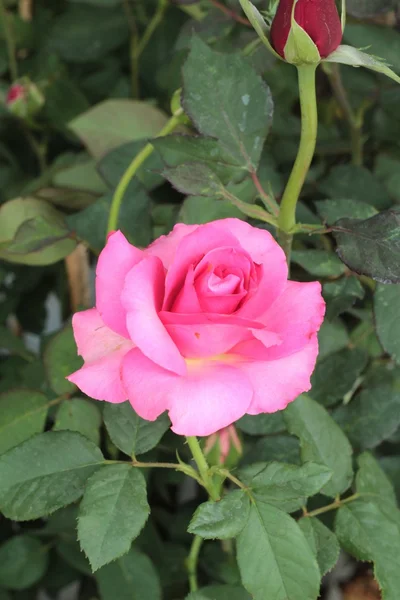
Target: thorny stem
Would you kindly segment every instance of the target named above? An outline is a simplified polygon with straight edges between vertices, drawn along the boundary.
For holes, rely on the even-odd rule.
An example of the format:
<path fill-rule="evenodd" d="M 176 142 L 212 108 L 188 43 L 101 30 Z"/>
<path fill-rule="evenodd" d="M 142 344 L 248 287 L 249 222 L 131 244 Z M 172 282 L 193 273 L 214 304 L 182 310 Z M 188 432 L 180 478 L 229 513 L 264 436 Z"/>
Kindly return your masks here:
<path fill-rule="evenodd" d="M 212 474 L 210 474 L 210 469 L 202 450 L 199 442 L 197 437 L 191 436 L 186 437 L 186 438 L 194 460 L 197 466 L 204 486 L 208 492 L 211 499 L 215 501 L 219 501 L 220 497 L 220 493 L 217 487 L 213 481 Z"/>
<path fill-rule="evenodd" d="M 360 494 L 357 493 L 344 499 L 336 498 L 334 502 L 330 504 L 315 510 L 309 512 L 305 509 L 303 509 L 304 517 L 308 518 L 317 516 L 339 508 L 342 506 L 352 502 L 360 498 Z"/>

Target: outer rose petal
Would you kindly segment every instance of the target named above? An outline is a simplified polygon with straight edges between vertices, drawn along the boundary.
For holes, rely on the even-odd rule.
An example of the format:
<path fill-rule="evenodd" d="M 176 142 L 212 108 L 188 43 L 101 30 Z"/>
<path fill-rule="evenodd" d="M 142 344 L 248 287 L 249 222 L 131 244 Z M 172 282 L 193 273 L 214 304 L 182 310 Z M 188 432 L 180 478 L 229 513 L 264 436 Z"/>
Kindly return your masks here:
<path fill-rule="evenodd" d="M 109 236 L 105 247 L 99 257 L 96 272 L 96 305 L 100 314 L 107 325 L 117 333 L 129 339 L 125 321 L 125 312 L 121 304 L 120 297 L 126 275 L 131 269 L 136 264 L 143 258 L 143 252 L 130 244 L 121 232 L 117 231 Z"/>
<path fill-rule="evenodd" d="M 278 347 L 270 348 L 265 356 L 269 360 L 283 357 L 300 350 L 307 344 L 311 336 L 318 331 L 323 321 L 325 313 L 325 302 L 321 293 L 321 284 L 317 282 L 303 283 L 288 281 L 283 293 L 270 308 L 261 319 L 267 330 L 275 332 L 283 339 L 282 344 Z"/>
<path fill-rule="evenodd" d="M 207 436 L 234 422 L 246 413 L 253 395 L 252 387 L 244 372 L 228 364 L 202 361 L 190 365 L 188 375 L 183 378 L 163 369 L 145 357 L 137 348 L 126 354 L 123 364 L 122 376 L 132 406 L 141 417 L 150 420 L 154 420 L 167 409 L 172 422 L 172 430 L 177 434 L 191 436 Z"/>
<path fill-rule="evenodd" d="M 271 413 L 285 409 L 287 405 L 298 397 L 301 393 L 309 391 L 311 387 L 310 378 L 314 369 L 318 353 L 318 344 L 317 335 L 314 334 L 307 345 L 300 351 L 287 357 L 269 361 L 248 361 L 239 363 L 239 367 L 249 378 L 252 383 L 254 391 L 253 399 L 247 413 L 254 415 L 262 413 Z"/>
<path fill-rule="evenodd" d="M 126 401 L 128 396 L 123 385 L 121 378 L 121 368 L 123 359 L 130 349 L 124 348 L 116 351 L 93 362 L 86 364 L 79 370 L 67 377 L 67 379 L 79 387 L 79 389 L 87 395 L 97 400 L 102 400 L 113 403 L 118 403 Z"/>
<path fill-rule="evenodd" d="M 185 358 L 206 358 L 226 353 L 237 344 L 242 341 L 252 337 L 248 329 L 241 326 L 230 324 L 203 324 L 196 323 L 192 324 L 167 324 L 165 327 Z"/>
<path fill-rule="evenodd" d="M 187 225 L 179 223 L 175 225 L 171 233 L 166 236 L 165 235 L 160 237 L 151 244 L 145 251 L 145 254 L 159 257 L 167 269 L 174 260 L 177 248 L 180 242 L 183 238 L 197 229 L 199 225 Z"/>
<path fill-rule="evenodd" d="M 128 350 L 133 346 L 132 342 L 117 334 L 105 325 L 97 309 L 94 308 L 80 312 L 74 314 L 72 321 L 73 331 L 78 350 L 78 354 L 87 362 L 91 362 L 108 355 L 117 349 L 124 347 Z"/>
<path fill-rule="evenodd" d="M 126 310 L 126 321 L 130 337 L 133 341 L 148 358 L 166 369 L 182 375 L 186 373 L 186 364 L 178 349 L 165 328 L 158 315 L 163 300 L 165 275 L 164 268 L 160 259 L 154 256 L 149 256 L 133 267 L 125 279 L 125 283 L 121 296 L 122 307 Z"/>

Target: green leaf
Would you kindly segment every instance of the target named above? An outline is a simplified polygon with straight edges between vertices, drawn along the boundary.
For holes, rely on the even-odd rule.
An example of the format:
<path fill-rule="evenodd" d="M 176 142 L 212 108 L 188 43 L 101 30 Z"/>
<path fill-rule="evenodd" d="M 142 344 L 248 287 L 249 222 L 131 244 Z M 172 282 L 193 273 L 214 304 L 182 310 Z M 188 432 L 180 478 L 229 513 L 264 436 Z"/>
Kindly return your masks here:
<path fill-rule="evenodd" d="M 201 504 L 195 512 L 188 528 L 189 533 L 200 536 L 205 539 L 226 539 L 235 538 L 243 529 L 246 524 L 250 510 L 250 501 L 248 496 L 243 490 L 235 490 L 224 497 L 218 502 L 211 501 Z"/>
<path fill-rule="evenodd" d="M 348 405 L 339 407 L 334 413 L 334 417 L 355 447 L 362 449 L 374 448 L 394 433 L 400 425 L 400 392 L 396 391 L 388 384 L 384 384 L 378 387 L 366 389 L 357 395 Z"/>
<path fill-rule="evenodd" d="M 75 118 L 69 125 L 72 130 L 81 140 L 94 158 L 99 159 L 112 150 L 127 142 L 147 138 L 156 137 L 167 121 L 166 115 L 157 108 L 146 102 L 124 99 L 110 99 L 102 102 L 89 109 L 86 113 Z"/>
<path fill-rule="evenodd" d="M 204 135 L 217 138 L 225 149 L 233 156 L 238 163 L 249 169 L 257 168 L 264 142 L 270 127 L 273 107 L 270 91 L 264 82 L 252 69 L 243 55 L 220 54 L 211 50 L 198 38 L 193 37 L 191 51 L 183 69 L 183 105 L 199 131 Z"/>
<path fill-rule="evenodd" d="M 0 258 L 14 263 L 20 263 L 33 266 L 52 264 L 62 259 L 74 250 L 76 241 L 68 237 L 70 234 L 64 224 L 62 214 L 47 202 L 43 200 L 27 197 L 29 198 L 17 198 L 2 204 L 0 210 Z"/>
<path fill-rule="evenodd" d="M 316 600 L 319 594 L 320 578 L 318 566 L 312 551 L 298 525 L 290 516 L 274 507 L 262 502 L 252 505 L 248 522 L 237 541 L 237 557 L 243 585 L 255 600 L 263 600 L 270 598 L 276 600 Z"/>
<path fill-rule="evenodd" d="M 356 67 L 364 67 L 387 76 L 400 84 L 400 77 L 381 59 L 370 55 L 354 47 L 346 45 L 341 45 L 324 60 L 327 62 L 339 63 Z"/>
<path fill-rule="evenodd" d="M 48 399 L 44 394 L 38 391 L 21 389 L 0 393 L 0 454 L 2 454 L 11 448 L 20 444 L 35 434 L 43 431 L 46 419 L 48 407 Z"/>
<path fill-rule="evenodd" d="M 37 583 L 42 578 L 46 571 L 48 566 L 48 548 L 44 547 L 41 542 L 34 538 L 27 535 L 21 535 L 11 538 L 0 546 L 0 586 L 13 590 L 23 590 L 29 588 Z"/>
<path fill-rule="evenodd" d="M 328 357 L 322 361 L 318 362 L 315 370 L 311 378 L 312 388 L 310 393 L 314 400 L 328 407 L 343 399 L 346 394 L 351 391 L 368 362 L 368 357 L 367 352 L 357 349 L 345 349 Z"/>
<path fill-rule="evenodd" d="M 214 586 L 209 586 L 201 589 L 200 591 L 190 594 L 185 600 L 252 600 L 244 588 L 231 585 L 216 585 Z"/>
<path fill-rule="evenodd" d="M 318 277 L 335 277 L 339 276 L 345 272 L 346 268 L 337 257 L 334 253 L 323 250 L 298 250 L 292 252 L 292 258 L 293 262 L 299 265 L 313 276 Z"/>
<path fill-rule="evenodd" d="M 375 502 L 381 507 L 386 507 L 389 512 L 397 509 L 397 501 L 395 492 L 392 483 L 378 462 L 371 453 L 365 452 L 357 458 L 359 469 L 356 475 L 356 489 L 359 494 L 367 496 L 367 500 Z M 371 495 L 376 498 L 370 497 Z"/>
<path fill-rule="evenodd" d="M 324 408 L 309 397 L 303 395 L 289 405 L 284 414 L 289 431 L 300 439 L 302 462 L 312 461 L 329 468 L 333 472 L 332 479 L 322 488 L 322 493 L 328 496 L 333 497 L 347 490 L 353 479 L 352 458 L 352 449 L 348 440 L 343 432 Z"/>
<path fill-rule="evenodd" d="M 324 466 L 310 462 L 300 466 L 274 462 L 269 463 L 256 463 L 240 471 L 240 479 L 252 490 L 252 494 L 259 500 L 280 508 L 288 512 L 294 512 L 306 504 L 306 499 L 318 493 L 332 477 L 332 471 Z"/>
<path fill-rule="evenodd" d="M 0 508 L 6 517 L 17 521 L 37 519 L 73 502 L 80 498 L 83 493 L 86 481 L 104 461 L 101 451 L 91 442 L 76 432 L 47 432 L 35 436 L 0 456 Z"/>
<path fill-rule="evenodd" d="M 338 199 L 332 198 L 328 200 L 319 201 L 315 203 L 318 213 L 325 222 L 329 225 L 333 224 L 341 218 L 348 218 L 367 219 L 376 215 L 378 211 L 371 205 L 354 199 Z"/>
<path fill-rule="evenodd" d="M 376 288 L 374 296 L 374 305 L 375 329 L 381 344 L 385 351 L 398 363 L 400 363 L 400 285 L 383 285 L 379 284 Z"/>
<path fill-rule="evenodd" d="M 388 12 L 396 6 L 396 0 L 347 0 L 347 9 L 350 14 L 359 18 L 372 17 L 378 15 L 382 13 Z"/>
<path fill-rule="evenodd" d="M 382 283 L 400 283 L 400 209 L 393 208 L 366 220 L 348 219 L 340 219 L 333 228 L 334 233 L 338 246 L 338 254 L 342 261 L 352 270 L 360 274 L 366 275 Z"/>
<path fill-rule="evenodd" d="M 261 14 L 255 6 L 248 0 L 239 0 L 243 10 L 251 24 L 257 33 L 259 37 L 263 43 L 272 54 L 278 59 L 282 60 L 279 54 L 275 51 L 270 42 L 269 37 L 269 29 L 265 20 Z"/>
<path fill-rule="evenodd" d="M 75 539 L 71 539 L 66 536 L 64 537 L 60 536 L 60 538 L 56 545 L 56 550 L 65 562 L 76 570 L 84 575 L 92 576 L 92 571 L 88 560 L 80 548 L 79 542 Z"/>
<path fill-rule="evenodd" d="M 328 176 L 319 184 L 319 190 L 333 200 L 338 199 L 347 199 L 371 205 L 379 210 L 385 209 L 391 207 L 391 199 L 386 190 L 385 186 L 367 168 L 347 164 L 349 165 L 339 165 L 331 169 Z"/>
<path fill-rule="evenodd" d="M 127 554 L 116 561 L 100 569 L 96 574 L 96 579 L 99 589 L 101 600 L 145 600 L 161 600 L 161 590 L 158 575 L 153 565 L 148 557 L 132 548 Z"/>
<path fill-rule="evenodd" d="M 315 555 L 320 569 L 321 576 L 323 576 L 335 566 L 339 557 L 340 547 L 337 538 L 333 532 L 329 529 L 317 518 L 302 518 L 299 522 L 300 527 Z"/>
<path fill-rule="evenodd" d="M 373 24 L 357 23 L 349 23 L 346 28 L 345 35 L 345 42 L 357 48 L 364 48 L 368 44 L 368 51 L 376 57 L 380 57 L 393 67 L 396 72 L 400 72 L 400 61 L 399 57 L 400 49 L 400 36 L 397 30 Z M 381 6 L 385 5 L 382 2 Z"/>
<path fill-rule="evenodd" d="M 23 340 L 12 333 L 7 327 L 0 325 L 0 348 L 6 350 L 11 354 L 19 356 L 24 359 L 28 361 L 33 361 L 33 356 L 25 347 Z"/>
<path fill-rule="evenodd" d="M 201 163 L 187 163 L 176 166 L 178 167 L 165 168 L 162 173 L 165 178 L 179 191 L 184 194 L 205 196 L 210 197 L 218 196 L 222 192 L 223 188 L 222 183 L 218 177 L 208 165 Z"/>
<path fill-rule="evenodd" d="M 365 295 L 365 291 L 359 280 L 354 276 L 345 276 L 339 280 L 325 283 L 323 286 L 323 295 L 327 303 L 327 310 L 326 315 L 328 319 L 333 319 L 351 308 L 357 300 L 363 299 Z"/>
<path fill-rule="evenodd" d="M 242 431 L 250 435 L 266 435 L 280 432 L 285 430 L 286 426 L 281 411 L 274 413 L 255 415 L 246 415 L 236 422 L 236 426 Z"/>
<path fill-rule="evenodd" d="M 319 346 L 319 360 L 322 360 L 328 356 L 345 348 L 350 342 L 346 327 L 341 320 L 338 319 L 333 322 L 326 320 L 323 323 L 318 334 Z"/>
<path fill-rule="evenodd" d="M 210 222 L 214 220 L 229 218 L 238 218 L 245 219 L 243 213 L 229 201 L 225 199 L 208 198 L 203 196 L 188 196 L 184 201 L 180 209 L 178 221 L 187 224 L 201 224 Z"/>
<path fill-rule="evenodd" d="M 255 443 L 251 445 L 248 443 L 244 446 L 245 454 L 241 464 L 250 464 L 261 461 L 281 461 L 296 464 L 300 463 L 299 441 L 295 437 L 287 435 L 274 435 L 269 437 L 263 437 Z"/>
<path fill-rule="evenodd" d="M 87 483 L 84 496 L 81 502 L 78 520 L 78 536 L 82 549 L 88 557 L 94 572 L 106 564 L 111 562 L 129 551 L 133 540 L 139 535 L 148 517 L 150 510 L 147 500 L 146 483 L 142 472 L 128 464 L 107 465 L 92 475 Z"/>
<path fill-rule="evenodd" d="M 43 359 L 47 377 L 50 386 L 55 393 L 59 395 L 73 393 L 76 389 L 75 385 L 66 380 L 66 377 L 79 369 L 82 365 L 82 359 L 78 357 L 76 344 L 73 335 L 72 326 L 69 324 L 49 341 L 44 350 Z"/>
<path fill-rule="evenodd" d="M 98 445 L 100 441 L 100 428 L 102 421 L 100 410 L 93 402 L 78 398 L 72 398 L 61 403 L 56 415 L 55 423 L 53 429 L 56 430 L 66 430 L 75 431 L 80 433 Z"/>
<path fill-rule="evenodd" d="M 166 431 L 170 426 L 170 422 L 166 413 L 162 414 L 157 420 L 153 422 L 147 421 L 138 416 L 128 401 L 120 404 L 116 404 L 106 403 L 104 410 L 104 421 L 111 439 L 116 446 L 123 452 L 129 456 L 139 455 L 149 451 L 157 445 Z"/>
<path fill-rule="evenodd" d="M 159 138 L 152 140 L 152 144 L 161 157 L 166 167 L 177 167 L 182 164 L 200 162 L 208 166 L 217 176 L 225 184 L 234 179 L 243 177 L 246 171 L 244 170 L 242 165 L 235 160 L 230 153 L 226 151 L 218 141 L 212 138 L 180 135 L 171 135 Z"/>
<path fill-rule="evenodd" d="M 380 586 L 384 600 L 397 600 L 400 587 L 400 572 L 398 566 L 398 557 L 400 553 L 400 530 L 398 521 L 392 520 L 375 504 L 358 500 L 339 509 L 336 519 L 335 530 L 341 545 L 345 550 L 360 560 L 374 562 L 374 574 Z"/>

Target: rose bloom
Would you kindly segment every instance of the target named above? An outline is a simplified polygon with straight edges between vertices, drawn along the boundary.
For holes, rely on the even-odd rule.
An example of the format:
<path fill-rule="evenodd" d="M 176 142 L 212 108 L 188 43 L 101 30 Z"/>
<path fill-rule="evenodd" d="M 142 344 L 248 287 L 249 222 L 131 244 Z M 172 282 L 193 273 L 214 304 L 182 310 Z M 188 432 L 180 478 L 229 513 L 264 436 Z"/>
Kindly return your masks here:
<path fill-rule="evenodd" d="M 321 58 L 325 58 L 335 50 L 340 44 L 343 36 L 341 20 L 336 5 L 335 0 L 298 0 L 295 9 L 294 17 L 297 24 L 305 30 L 318 48 Z M 284 59 L 285 57 L 284 51 L 291 28 L 291 18 L 294 0 L 280 0 L 276 14 L 271 27 L 271 41 L 274 48 Z"/>
<path fill-rule="evenodd" d="M 237 219 L 226 219 L 199 226 L 177 224 L 170 235 L 161 237 L 144 250 L 133 247 L 119 230 L 110 235 L 98 261 L 96 277 L 96 308 L 75 314 L 72 323 L 79 354 L 84 358 L 85 365 L 67 378 L 90 397 L 118 404 L 128 399 L 141 418 L 152 421 L 168 410 L 173 432 L 189 436 L 207 436 L 231 424 L 245 414 L 271 413 L 283 409 L 301 393 L 310 389 L 310 377 L 314 368 L 318 351 L 317 332 L 323 320 L 325 306 L 319 282 L 300 283 L 287 280 L 288 272 L 284 252 L 270 234 Z"/>

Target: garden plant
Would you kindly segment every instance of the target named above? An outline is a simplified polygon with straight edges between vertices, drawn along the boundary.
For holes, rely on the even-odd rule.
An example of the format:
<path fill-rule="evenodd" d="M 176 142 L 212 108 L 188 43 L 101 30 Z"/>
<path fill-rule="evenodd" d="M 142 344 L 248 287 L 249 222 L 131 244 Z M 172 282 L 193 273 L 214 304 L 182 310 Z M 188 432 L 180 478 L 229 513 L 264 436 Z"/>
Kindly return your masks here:
<path fill-rule="evenodd" d="M 394 0 L 241 0 L 0 0 L 0 600 L 305 600 L 330 599 L 329 574 L 344 560 L 352 567 L 342 586 L 344 600 L 370 599 L 348 591 L 349 579 L 369 581 L 375 599 L 400 600 L 400 117 L 400 3 Z"/>

